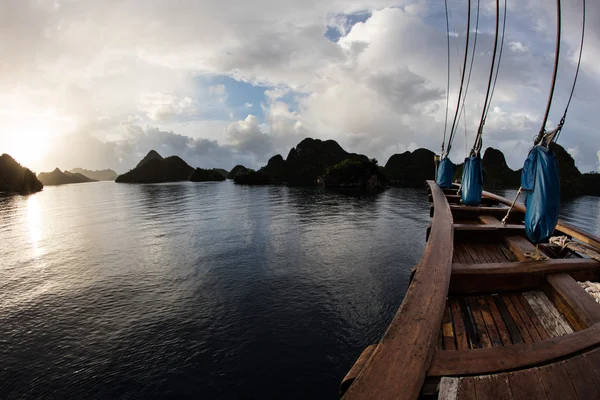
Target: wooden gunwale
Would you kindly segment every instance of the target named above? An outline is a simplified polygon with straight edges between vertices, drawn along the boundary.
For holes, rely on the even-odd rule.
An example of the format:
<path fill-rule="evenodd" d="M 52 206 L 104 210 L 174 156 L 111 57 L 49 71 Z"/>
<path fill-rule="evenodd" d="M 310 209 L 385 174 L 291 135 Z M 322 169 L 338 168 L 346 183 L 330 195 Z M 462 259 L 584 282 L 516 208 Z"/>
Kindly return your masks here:
<path fill-rule="evenodd" d="M 442 324 L 451 274 L 453 250 L 453 238 L 454 234 L 452 214 L 444 193 L 434 181 L 427 181 L 435 207 L 430 236 L 422 258 L 415 269 L 415 273 L 404 299 L 399 309 L 379 344 L 360 373 L 344 395 L 342 399 L 415 399 L 419 395 L 434 353 L 439 332 Z"/>

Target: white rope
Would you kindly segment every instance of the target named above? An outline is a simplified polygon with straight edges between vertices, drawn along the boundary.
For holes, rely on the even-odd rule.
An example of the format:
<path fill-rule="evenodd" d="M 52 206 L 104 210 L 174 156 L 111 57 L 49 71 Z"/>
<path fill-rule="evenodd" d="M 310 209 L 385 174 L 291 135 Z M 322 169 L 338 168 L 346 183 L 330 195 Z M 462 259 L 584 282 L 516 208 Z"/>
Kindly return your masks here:
<path fill-rule="evenodd" d="M 568 248 L 571 250 L 576 251 L 580 253 L 585 254 L 590 257 L 597 261 L 600 261 L 600 253 L 580 243 L 574 241 L 570 239 L 566 236 L 554 236 L 549 239 L 550 243 L 558 246 L 562 249 Z"/>
<path fill-rule="evenodd" d="M 513 208 L 517 200 L 521 193 L 522 189 L 522 187 L 520 187 L 518 191 L 516 196 L 507 212 L 506 216 L 501 220 L 502 224 L 505 225 L 509 216 L 509 215 Z"/>

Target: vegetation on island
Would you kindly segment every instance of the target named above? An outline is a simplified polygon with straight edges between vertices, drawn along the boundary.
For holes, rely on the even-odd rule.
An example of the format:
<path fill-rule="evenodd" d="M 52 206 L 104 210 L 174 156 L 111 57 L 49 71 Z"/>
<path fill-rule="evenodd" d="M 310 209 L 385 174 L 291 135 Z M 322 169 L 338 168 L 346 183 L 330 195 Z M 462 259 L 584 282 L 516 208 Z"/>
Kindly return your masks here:
<path fill-rule="evenodd" d="M 8 154 L 2 154 L 0 157 L 0 192 L 11 192 L 25 194 L 34 193 L 42 190 L 43 186 L 42 182 L 37 178 L 35 173 L 28 169 L 22 166 Z"/>
<path fill-rule="evenodd" d="M 221 172 L 215 169 L 208 169 L 196 168 L 190 177 L 190 181 L 195 182 L 221 181 L 227 180 L 225 175 Z"/>
<path fill-rule="evenodd" d="M 320 180 L 325 188 L 349 190 L 371 193 L 375 193 L 384 189 L 387 185 L 387 179 L 380 169 L 376 159 L 367 160 L 357 159 L 347 159 L 331 167 L 327 168 L 323 176 Z"/>

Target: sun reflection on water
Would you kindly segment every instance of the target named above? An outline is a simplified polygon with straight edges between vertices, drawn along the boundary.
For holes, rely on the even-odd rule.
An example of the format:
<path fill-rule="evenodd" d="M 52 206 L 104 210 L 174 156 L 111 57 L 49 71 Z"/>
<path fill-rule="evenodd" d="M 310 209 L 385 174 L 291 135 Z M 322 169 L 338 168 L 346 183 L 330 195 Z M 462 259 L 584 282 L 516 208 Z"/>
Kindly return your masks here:
<path fill-rule="evenodd" d="M 45 251 L 40 245 L 42 235 L 41 222 L 41 212 L 39 203 L 38 199 L 36 195 L 31 195 L 27 201 L 27 213 L 28 223 L 30 242 L 31 243 L 35 259 L 43 255 Z"/>

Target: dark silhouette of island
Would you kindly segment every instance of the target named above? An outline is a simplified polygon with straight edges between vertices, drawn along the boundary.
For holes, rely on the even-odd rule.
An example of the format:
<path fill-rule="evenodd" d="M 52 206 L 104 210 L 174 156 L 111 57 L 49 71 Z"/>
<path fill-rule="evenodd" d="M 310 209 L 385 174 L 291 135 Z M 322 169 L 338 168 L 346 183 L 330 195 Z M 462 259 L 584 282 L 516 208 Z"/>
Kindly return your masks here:
<path fill-rule="evenodd" d="M 116 182 L 121 183 L 161 183 L 166 182 L 189 181 L 194 169 L 178 156 L 172 156 L 165 158 L 152 149 L 137 165 L 134 169 L 117 177 Z"/>
<path fill-rule="evenodd" d="M 391 185 L 399 187 L 423 187 L 424 181 L 435 179 L 435 170 L 434 153 L 428 149 L 420 148 L 412 152 L 408 151 L 400 154 L 395 154 L 390 157 L 384 168 L 385 173 Z"/>
<path fill-rule="evenodd" d="M 326 170 L 345 160 L 369 161 L 368 156 L 346 152 L 338 143 L 333 140 L 322 141 L 317 139 L 305 138 L 296 147 L 291 149 L 286 159 L 279 155 L 273 156 L 266 165 L 257 171 L 248 170 L 243 173 L 239 173 L 234 178 L 234 182 L 240 184 L 275 184 L 284 183 L 295 186 L 309 186 L 322 184 L 322 178 Z"/>
<path fill-rule="evenodd" d="M 0 192 L 9 192 L 25 194 L 33 193 L 41 191 L 43 187 L 42 182 L 37 178 L 35 173 L 28 169 L 22 166 L 8 154 L 2 154 L 0 157 Z"/>
<path fill-rule="evenodd" d="M 229 173 L 227 176 L 227 179 L 235 179 L 236 176 L 241 173 L 247 173 L 248 171 L 249 170 L 245 167 L 241 165 L 236 165 Z"/>
<path fill-rule="evenodd" d="M 379 167 L 377 159 L 364 160 L 353 159 L 349 158 L 333 166 L 326 169 L 323 176 L 318 182 L 323 184 L 325 188 L 333 189 L 344 192 L 356 192 L 374 194 L 386 188 L 388 184 L 385 174 Z"/>
<path fill-rule="evenodd" d="M 229 174 L 229 171 L 228 171 L 224 169 L 218 168 L 214 168 L 212 169 L 222 175 L 224 179 L 228 179 L 227 178 Z"/>
<path fill-rule="evenodd" d="M 90 179 L 98 181 L 115 181 L 118 175 L 116 172 L 111 169 L 99 170 L 93 170 L 95 171 L 79 168 L 73 168 L 67 172 L 74 174 L 80 174 Z"/>
<path fill-rule="evenodd" d="M 195 182 L 223 181 L 227 180 L 226 179 L 226 173 L 225 175 L 220 171 L 216 169 L 208 169 L 196 168 L 190 177 L 190 181 Z"/>
<path fill-rule="evenodd" d="M 45 185 L 48 186 L 79 183 L 96 182 L 98 181 L 89 178 L 79 173 L 72 173 L 67 171 L 63 172 L 58 168 L 57 168 L 51 172 L 43 172 L 38 175 L 39 180 Z"/>

